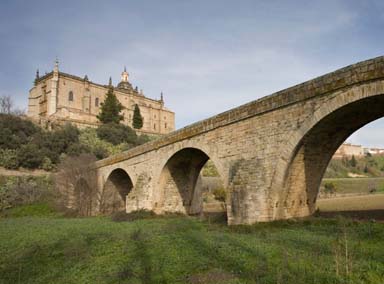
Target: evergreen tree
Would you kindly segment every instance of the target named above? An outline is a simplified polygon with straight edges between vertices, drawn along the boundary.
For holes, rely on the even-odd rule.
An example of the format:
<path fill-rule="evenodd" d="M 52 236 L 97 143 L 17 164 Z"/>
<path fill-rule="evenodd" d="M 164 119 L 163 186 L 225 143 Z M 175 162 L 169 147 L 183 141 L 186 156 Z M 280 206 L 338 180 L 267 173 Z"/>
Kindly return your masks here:
<path fill-rule="evenodd" d="M 105 100 L 101 105 L 101 109 L 100 113 L 97 117 L 102 124 L 113 123 L 119 123 L 124 117 L 119 113 L 122 111 L 123 107 L 122 105 L 118 100 L 116 96 L 113 92 L 113 88 L 109 88 L 108 92 L 107 92 Z"/>
<path fill-rule="evenodd" d="M 136 103 L 135 105 L 133 117 L 133 127 L 136 129 L 141 129 L 143 125 L 143 117 L 141 115 L 139 107 Z"/>
<path fill-rule="evenodd" d="M 352 157 L 350 161 L 350 166 L 352 167 L 356 167 L 357 163 L 356 159 L 354 155 L 352 155 Z"/>

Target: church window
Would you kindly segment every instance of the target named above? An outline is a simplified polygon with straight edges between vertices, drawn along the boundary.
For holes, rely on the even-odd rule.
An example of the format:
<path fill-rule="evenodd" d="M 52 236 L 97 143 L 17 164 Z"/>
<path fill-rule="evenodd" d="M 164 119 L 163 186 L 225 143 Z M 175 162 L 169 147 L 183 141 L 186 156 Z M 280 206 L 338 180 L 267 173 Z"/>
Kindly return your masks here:
<path fill-rule="evenodd" d="M 154 130 L 156 130 L 156 124 L 154 124 Z"/>
<path fill-rule="evenodd" d="M 167 128 L 167 123 L 165 123 L 165 128 Z"/>
<path fill-rule="evenodd" d="M 99 105 L 99 98 L 95 98 L 95 106 L 98 107 Z"/>
<path fill-rule="evenodd" d="M 73 101 L 74 100 L 74 96 L 72 91 L 70 91 L 68 97 L 68 101 Z"/>

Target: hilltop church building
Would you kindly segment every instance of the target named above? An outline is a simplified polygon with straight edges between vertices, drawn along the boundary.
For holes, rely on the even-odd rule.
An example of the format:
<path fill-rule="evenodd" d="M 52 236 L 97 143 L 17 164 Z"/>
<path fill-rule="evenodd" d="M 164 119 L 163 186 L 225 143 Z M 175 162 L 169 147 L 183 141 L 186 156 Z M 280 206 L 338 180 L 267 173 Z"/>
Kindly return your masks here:
<path fill-rule="evenodd" d="M 54 70 L 40 77 L 38 71 L 37 73 L 33 88 L 29 91 L 28 116 L 42 126 L 49 128 L 56 124 L 62 124 L 68 122 L 72 123 L 80 127 L 95 127 L 100 124 L 96 116 L 99 114 L 101 105 L 109 88 L 113 86 L 110 78 L 109 86 L 99 84 L 89 81 L 87 76 L 82 78 L 59 71 L 58 61 L 56 60 Z M 138 104 L 143 120 L 143 127 L 137 132 L 153 135 L 160 135 L 169 133 L 175 129 L 175 113 L 164 107 L 164 99 L 162 94 L 159 100 L 148 98 L 137 87 L 133 88 L 131 84 L 128 80 L 128 74 L 125 68 L 121 75 L 121 82 L 114 89 L 114 93 L 124 108 L 122 113 L 124 116 L 122 123 L 132 127 L 133 113 L 135 105 Z"/>

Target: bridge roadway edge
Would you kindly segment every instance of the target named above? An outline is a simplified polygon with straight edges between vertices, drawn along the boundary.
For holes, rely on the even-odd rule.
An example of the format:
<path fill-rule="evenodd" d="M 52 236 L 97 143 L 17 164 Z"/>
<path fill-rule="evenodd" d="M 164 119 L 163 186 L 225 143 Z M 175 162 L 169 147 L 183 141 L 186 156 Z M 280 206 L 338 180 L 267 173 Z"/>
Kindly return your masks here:
<path fill-rule="evenodd" d="M 156 150 L 166 146 L 213 130 L 243 120 L 282 108 L 319 96 L 352 86 L 374 81 L 379 80 L 384 78 L 384 56 L 374 58 L 353 64 L 286 89 L 277 92 L 234 108 L 206 119 L 202 120 L 170 133 L 156 140 L 99 161 L 94 164 L 94 168 L 98 169 L 107 166 Z"/>

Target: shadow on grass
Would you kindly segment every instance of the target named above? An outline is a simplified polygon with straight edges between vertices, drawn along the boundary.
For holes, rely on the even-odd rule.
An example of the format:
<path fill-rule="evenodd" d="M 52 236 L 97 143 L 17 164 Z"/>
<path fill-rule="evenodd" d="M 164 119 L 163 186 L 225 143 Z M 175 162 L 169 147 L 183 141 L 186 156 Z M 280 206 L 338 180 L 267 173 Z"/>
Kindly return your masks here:
<path fill-rule="evenodd" d="M 126 262 L 123 266 L 112 278 L 117 278 L 118 283 L 131 283 L 125 281 L 132 281 L 139 280 L 140 283 L 149 284 L 153 283 L 152 259 L 148 252 L 147 241 L 147 237 L 139 227 L 138 229 L 133 232 L 130 237 L 130 241 L 134 244 L 133 254 L 130 258 L 131 260 Z"/>
<path fill-rule="evenodd" d="M 322 212 L 320 211 L 316 213 L 316 216 L 327 218 L 334 218 L 340 216 L 347 218 L 350 218 L 354 220 L 363 220 L 361 221 L 370 220 L 375 220 L 380 222 L 384 222 L 384 211 L 383 209 L 381 209 L 376 210 L 365 210 L 343 211 L 334 211 Z"/>

